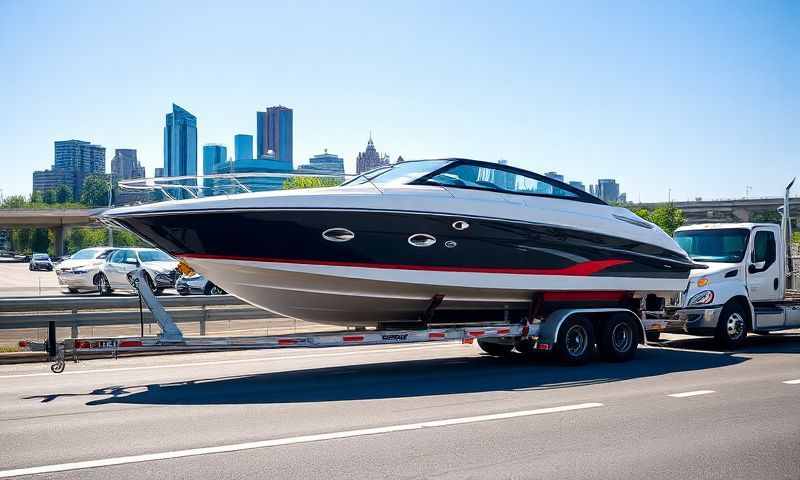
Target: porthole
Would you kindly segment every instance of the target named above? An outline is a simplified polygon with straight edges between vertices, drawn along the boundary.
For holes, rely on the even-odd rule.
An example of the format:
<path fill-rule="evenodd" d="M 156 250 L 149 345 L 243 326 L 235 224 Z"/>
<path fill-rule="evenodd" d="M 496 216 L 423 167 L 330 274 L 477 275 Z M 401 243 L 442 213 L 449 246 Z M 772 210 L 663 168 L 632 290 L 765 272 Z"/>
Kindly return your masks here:
<path fill-rule="evenodd" d="M 347 229 L 343 228 L 333 228 L 326 230 L 322 233 L 322 237 L 328 241 L 337 242 L 346 242 L 352 240 L 355 236 L 353 232 Z"/>
<path fill-rule="evenodd" d="M 428 247 L 434 245 L 436 242 L 436 238 L 428 234 L 419 233 L 412 235 L 408 238 L 408 243 L 413 246 L 418 247 Z"/>
<path fill-rule="evenodd" d="M 465 230 L 470 226 L 468 222 L 461 220 L 452 223 L 452 228 L 453 228 L 460 231 Z"/>

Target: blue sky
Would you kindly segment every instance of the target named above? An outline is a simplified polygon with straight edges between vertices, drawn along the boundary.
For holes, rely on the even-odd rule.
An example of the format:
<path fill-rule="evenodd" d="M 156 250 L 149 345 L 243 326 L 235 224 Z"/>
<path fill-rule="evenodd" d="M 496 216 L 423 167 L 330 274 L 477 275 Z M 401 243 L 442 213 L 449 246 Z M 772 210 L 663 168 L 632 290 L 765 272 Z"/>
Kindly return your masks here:
<path fill-rule="evenodd" d="M 800 1 L 638 2 L 609 1 L 437 2 L 193 2 L 35 1 L 0 0 L 0 187 L 6 195 L 31 191 L 31 171 L 52 165 L 54 140 L 79 138 L 106 146 L 108 164 L 115 148 L 136 148 L 149 174 L 162 163 L 163 119 L 173 101 L 198 116 L 198 143 L 223 143 L 232 151 L 234 133 L 255 133 L 255 112 L 279 103 L 294 108 L 295 164 L 325 149 L 343 156 L 351 172 L 371 130 L 378 150 L 409 158 L 460 156 L 489 160 L 508 159 L 511 164 L 541 172 L 553 170 L 586 183 L 607 177 L 616 177 L 631 200 L 666 201 L 668 188 L 676 199 L 744 196 L 749 185 L 753 196 L 778 195 L 791 175 L 800 175 Z"/>

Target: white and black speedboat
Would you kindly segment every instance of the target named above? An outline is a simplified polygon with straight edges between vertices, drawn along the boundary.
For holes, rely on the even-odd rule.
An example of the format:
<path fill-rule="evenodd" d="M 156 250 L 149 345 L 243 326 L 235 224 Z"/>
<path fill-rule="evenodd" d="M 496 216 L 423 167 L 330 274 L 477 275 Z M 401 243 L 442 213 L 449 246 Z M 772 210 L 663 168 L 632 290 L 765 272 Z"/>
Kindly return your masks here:
<path fill-rule="evenodd" d="M 623 208 L 610 206 L 592 195 L 547 177 L 505 165 L 462 159 L 409 161 L 367 172 L 338 187 L 260 192 L 171 201 L 109 210 L 101 218 L 135 233 L 174 256 L 184 259 L 192 268 L 228 292 L 252 304 L 283 315 L 327 324 L 368 326 L 418 322 L 461 322 L 526 311 L 534 298 L 561 307 L 566 304 L 629 307 L 651 293 L 668 295 L 686 289 L 690 269 L 698 268 L 666 233 Z"/>

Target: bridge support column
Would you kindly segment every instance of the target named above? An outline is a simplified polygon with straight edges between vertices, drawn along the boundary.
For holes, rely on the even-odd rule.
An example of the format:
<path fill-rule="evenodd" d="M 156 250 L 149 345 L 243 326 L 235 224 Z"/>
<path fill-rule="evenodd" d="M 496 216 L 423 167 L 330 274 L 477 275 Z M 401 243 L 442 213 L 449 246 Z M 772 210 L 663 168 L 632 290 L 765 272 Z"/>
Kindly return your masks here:
<path fill-rule="evenodd" d="M 54 254 L 56 257 L 60 257 L 64 255 L 65 229 L 64 225 L 53 228 L 54 234 Z"/>

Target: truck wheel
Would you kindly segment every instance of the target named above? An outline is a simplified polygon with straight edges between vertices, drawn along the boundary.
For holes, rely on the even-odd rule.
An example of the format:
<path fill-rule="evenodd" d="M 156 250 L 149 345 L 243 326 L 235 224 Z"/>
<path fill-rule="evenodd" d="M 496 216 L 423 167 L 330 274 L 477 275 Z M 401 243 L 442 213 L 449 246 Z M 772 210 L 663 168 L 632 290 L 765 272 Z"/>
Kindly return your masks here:
<path fill-rule="evenodd" d="M 69 293 L 74 294 L 79 293 L 79 291 L 78 289 L 69 287 L 68 290 Z"/>
<path fill-rule="evenodd" d="M 579 316 L 571 316 L 560 327 L 555 348 L 555 353 L 562 362 L 572 365 L 577 365 L 584 364 L 590 360 L 594 351 L 595 339 L 591 322 L 584 318 Z"/>
<path fill-rule="evenodd" d="M 637 331 L 638 327 L 628 314 L 614 314 L 608 320 L 603 323 L 602 330 L 598 340 L 599 349 L 604 359 L 615 362 L 623 362 L 631 359 L 635 353 L 638 345 L 638 336 Z"/>
<path fill-rule="evenodd" d="M 480 348 L 489 355 L 501 357 L 510 355 L 513 349 L 513 345 L 509 345 L 491 342 L 484 340 L 478 339 L 477 343 Z"/>
<path fill-rule="evenodd" d="M 730 303 L 725 306 L 722 311 L 716 328 L 715 339 L 719 345 L 727 349 L 737 349 L 743 344 L 747 337 L 748 328 L 746 318 L 746 313 L 743 307 L 737 303 Z"/>

